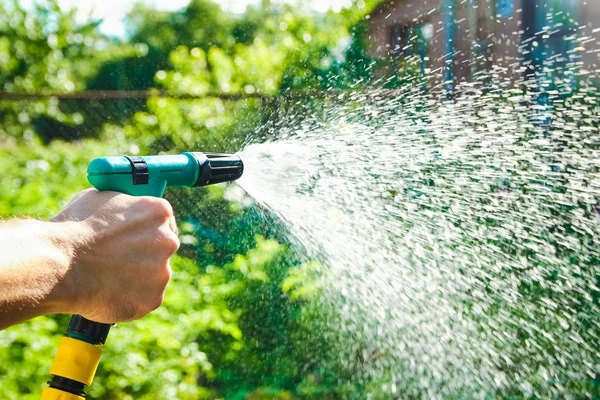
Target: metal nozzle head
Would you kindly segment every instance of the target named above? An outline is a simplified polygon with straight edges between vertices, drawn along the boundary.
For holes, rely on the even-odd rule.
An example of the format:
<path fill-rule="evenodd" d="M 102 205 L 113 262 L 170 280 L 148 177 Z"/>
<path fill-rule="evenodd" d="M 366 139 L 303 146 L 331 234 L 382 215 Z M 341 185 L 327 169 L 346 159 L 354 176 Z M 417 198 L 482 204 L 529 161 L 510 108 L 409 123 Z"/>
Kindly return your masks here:
<path fill-rule="evenodd" d="M 223 154 L 209 153 L 193 152 L 189 154 L 192 154 L 198 162 L 200 170 L 198 180 L 195 186 L 204 186 L 224 182 L 234 181 L 242 176 L 244 168 L 243 162 L 239 156 L 234 154 Z"/>

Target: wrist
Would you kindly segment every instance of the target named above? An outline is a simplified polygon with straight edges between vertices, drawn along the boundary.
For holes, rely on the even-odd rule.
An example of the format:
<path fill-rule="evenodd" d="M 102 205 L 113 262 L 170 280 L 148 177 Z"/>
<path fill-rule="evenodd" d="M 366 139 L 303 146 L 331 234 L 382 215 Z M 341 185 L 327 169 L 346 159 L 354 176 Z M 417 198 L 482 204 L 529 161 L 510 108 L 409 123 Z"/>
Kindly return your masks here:
<path fill-rule="evenodd" d="M 74 221 L 67 221 L 63 222 L 47 222 L 52 225 L 49 231 L 49 235 L 52 242 L 52 247 L 56 250 L 52 256 L 49 264 L 54 266 L 55 283 L 45 302 L 46 313 L 77 313 L 77 306 L 80 295 L 76 284 L 69 278 L 72 274 L 75 258 L 79 248 L 84 240 L 85 234 L 83 223 Z"/>

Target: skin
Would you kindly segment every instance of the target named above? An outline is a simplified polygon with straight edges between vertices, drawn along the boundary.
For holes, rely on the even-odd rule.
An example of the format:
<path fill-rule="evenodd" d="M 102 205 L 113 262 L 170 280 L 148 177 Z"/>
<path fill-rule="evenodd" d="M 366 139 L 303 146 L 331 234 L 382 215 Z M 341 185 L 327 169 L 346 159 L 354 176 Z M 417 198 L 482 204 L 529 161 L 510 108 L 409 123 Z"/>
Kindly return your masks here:
<path fill-rule="evenodd" d="M 0 329 L 41 315 L 61 313 L 78 314 L 96 322 L 113 323 L 138 319 L 162 305 L 165 288 L 171 276 L 169 260 L 179 247 L 176 224 L 171 206 L 166 200 L 150 197 L 135 197 L 113 192 L 101 192 L 91 189 L 80 193 L 51 221 L 40 221 L 32 219 L 16 219 L 0 223 Z"/>

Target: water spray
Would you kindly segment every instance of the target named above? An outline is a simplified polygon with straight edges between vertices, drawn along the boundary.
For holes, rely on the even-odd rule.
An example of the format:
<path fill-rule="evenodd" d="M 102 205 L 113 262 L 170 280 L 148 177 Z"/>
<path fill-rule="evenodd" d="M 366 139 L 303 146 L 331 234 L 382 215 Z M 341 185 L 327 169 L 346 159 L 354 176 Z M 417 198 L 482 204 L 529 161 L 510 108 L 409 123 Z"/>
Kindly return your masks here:
<path fill-rule="evenodd" d="M 136 196 L 145 196 L 162 197 L 166 187 L 196 187 L 237 180 L 242 176 L 244 168 L 242 161 L 238 155 L 194 152 L 186 152 L 179 155 L 170 155 L 135 157 L 104 157 L 93 160 L 88 167 L 88 180 L 99 191 L 114 191 Z M 112 325 L 91 321 L 79 315 L 73 315 L 69 324 L 66 335 L 62 339 L 50 371 L 52 378 L 42 394 L 42 400 L 80 400 L 85 398 L 84 387 L 92 384 L 102 353 L 102 347 Z"/>

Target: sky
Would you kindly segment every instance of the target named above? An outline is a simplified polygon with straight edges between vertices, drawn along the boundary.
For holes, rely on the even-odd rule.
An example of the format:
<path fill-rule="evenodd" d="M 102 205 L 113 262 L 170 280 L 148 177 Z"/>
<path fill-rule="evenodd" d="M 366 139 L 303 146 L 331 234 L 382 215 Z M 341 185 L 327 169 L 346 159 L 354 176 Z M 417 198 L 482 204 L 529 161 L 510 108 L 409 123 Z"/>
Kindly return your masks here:
<path fill-rule="evenodd" d="M 137 0 L 58 0 L 62 9 L 70 9 L 75 7 L 79 10 L 78 17 L 82 23 L 91 15 L 96 19 L 104 19 L 100 29 L 107 34 L 117 36 L 124 37 L 125 33 L 125 28 L 122 22 L 123 18 Z M 349 0 L 309 0 L 314 11 L 325 12 L 331 8 L 338 11 L 349 3 Z M 171 11 L 179 9 L 187 5 L 190 0 L 144 0 L 145 4 L 152 5 L 158 9 Z M 218 1 L 224 9 L 237 13 L 242 13 L 249 4 L 257 4 L 261 0 L 222 0 Z M 22 3 L 26 3 L 32 0 L 22 0 Z"/>

